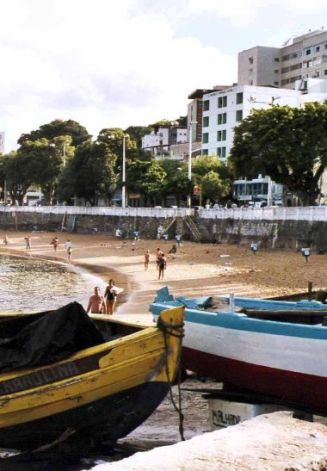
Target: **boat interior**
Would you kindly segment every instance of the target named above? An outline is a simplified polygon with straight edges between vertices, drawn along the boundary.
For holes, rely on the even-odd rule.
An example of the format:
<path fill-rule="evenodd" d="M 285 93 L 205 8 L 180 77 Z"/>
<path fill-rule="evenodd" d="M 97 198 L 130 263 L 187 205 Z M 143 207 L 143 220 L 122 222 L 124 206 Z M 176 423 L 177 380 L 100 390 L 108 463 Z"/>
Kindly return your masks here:
<path fill-rule="evenodd" d="M 326 307 L 326 311 L 318 311 L 306 309 L 306 310 L 265 310 L 244 308 L 235 306 L 232 312 L 242 313 L 252 318 L 270 320 L 282 322 L 311 325 L 320 325 L 327 326 L 327 304 Z M 215 312 L 225 312 L 230 310 L 230 306 L 229 301 L 215 296 L 208 298 L 208 299 L 204 308 L 206 311 Z"/>

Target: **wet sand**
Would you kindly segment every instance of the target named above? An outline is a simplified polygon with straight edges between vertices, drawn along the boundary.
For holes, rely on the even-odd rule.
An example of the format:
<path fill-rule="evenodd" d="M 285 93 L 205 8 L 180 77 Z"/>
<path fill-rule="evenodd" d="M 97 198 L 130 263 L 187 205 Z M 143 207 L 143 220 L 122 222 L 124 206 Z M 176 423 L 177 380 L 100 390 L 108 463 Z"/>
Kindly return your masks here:
<path fill-rule="evenodd" d="M 148 314 L 149 303 L 153 300 L 156 290 L 167 285 L 174 295 L 185 295 L 192 296 L 230 294 L 261 297 L 281 296 L 307 290 L 308 282 L 312 282 L 315 290 L 327 288 L 327 256 L 313 253 L 307 264 L 300 252 L 287 250 L 269 249 L 260 250 L 254 255 L 250 250 L 248 245 L 202 244 L 184 241 L 175 254 L 168 254 L 175 241 L 140 240 L 136 241 L 115 239 L 104 235 L 90 235 L 38 232 L 29 233 L 23 232 L 6 232 L 9 242 L 7 246 L 2 243 L 0 247 L 1 253 L 12 253 L 49 259 L 67 263 L 64 243 L 69 237 L 73 246 L 72 263 L 98 276 L 105 282 L 110 278 L 114 278 L 116 285 L 125 290 L 119 297 L 120 304 L 116 314 Z M 167 254 L 167 267 L 164 280 L 158 280 L 155 253 L 158 246 Z M 144 270 L 144 251 L 150 250 L 150 262 L 148 271 Z M 50 241 L 56 234 L 59 239 L 59 247 L 55 253 Z M 26 250 L 24 238 L 28 234 L 31 238 L 32 250 Z"/>

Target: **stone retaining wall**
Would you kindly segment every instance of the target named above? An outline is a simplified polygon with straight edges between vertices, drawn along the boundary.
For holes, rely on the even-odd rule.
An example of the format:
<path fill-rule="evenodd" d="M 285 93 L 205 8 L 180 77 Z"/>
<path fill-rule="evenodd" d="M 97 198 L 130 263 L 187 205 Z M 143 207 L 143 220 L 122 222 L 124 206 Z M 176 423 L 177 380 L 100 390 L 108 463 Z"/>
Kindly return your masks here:
<path fill-rule="evenodd" d="M 40 230 L 58 232 L 65 231 L 69 232 L 90 233 L 94 232 L 103 233 L 113 236 L 117 228 L 121 229 L 125 238 L 132 238 L 135 230 L 139 231 L 141 238 L 149 238 L 153 239 L 157 237 L 159 225 L 166 229 L 170 239 L 174 239 L 176 233 L 182 233 L 183 239 L 218 243 L 241 243 L 260 242 L 261 247 L 298 248 L 308 246 L 321 251 L 327 250 L 327 221 L 281 220 L 247 220 L 229 218 L 223 219 L 215 219 L 203 218 L 198 215 L 182 217 L 154 217 L 107 215 L 66 214 L 28 212 L 12 211 L 0 212 L 0 230 L 16 230 L 27 231 Z"/>

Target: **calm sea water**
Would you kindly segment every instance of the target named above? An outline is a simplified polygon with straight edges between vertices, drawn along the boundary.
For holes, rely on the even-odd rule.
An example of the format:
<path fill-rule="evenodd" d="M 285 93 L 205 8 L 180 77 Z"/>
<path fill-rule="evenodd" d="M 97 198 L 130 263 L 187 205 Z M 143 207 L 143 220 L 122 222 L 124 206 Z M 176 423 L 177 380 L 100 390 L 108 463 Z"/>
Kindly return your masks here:
<path fill-rule="evenodd" d="M 57 263 L 29 258 L 24 259 L 15 257 L 4 256 L 0 256 L 0 302 L 1 310 L 45 310 L 58 308 L 72 301 L 78 301 L 85 307 L 95 285 L 103 285 L 103 282 L 94 276 L 62 263 Z"/>

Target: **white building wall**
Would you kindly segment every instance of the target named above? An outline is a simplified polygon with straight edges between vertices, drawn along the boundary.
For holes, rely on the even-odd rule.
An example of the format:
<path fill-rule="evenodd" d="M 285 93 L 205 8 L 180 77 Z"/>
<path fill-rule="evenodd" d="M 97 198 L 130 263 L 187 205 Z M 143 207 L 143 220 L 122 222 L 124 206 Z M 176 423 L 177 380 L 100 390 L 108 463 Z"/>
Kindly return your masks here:
<path fill-rule="evenodd" d="M 177 129 L 177 134 L 176 143 L 179 144 L 185 143 L 188 142 L 188 134 L 187 129 L 179 128 L 181 129 Z"/>
<path fill-rule="evenodd" d="M 327 83 L 321 83 L 319 88 L 314 82 L 308 82 L 308 88 L 309 93 L 303 95 L 300 90 L 284 89 L 278 89 L 270 87 L 258 87 L 246 85 L 232 87 L 226 90 L 214 92 L 204 95 L 204 100 L 209 100 L 209 109 L 203 112 L 203 119 L 202 124 L 203 128 L 202 139 L 202 154 L 214 155 L 218 155 L 217 148 L 221 151 L 220 159 L 226 160 L 233 145 L 234 129 L 240 121 L 237 121 L 237 112 L 242 114 L 242 120 L 249 115 L 252 109 L 268 109 L 272 104 L 283 106 L 287 105 L 293 107 L 297 107 L 302 105 L 307 102 L 318 101 L 322 102 L 327 99 L 327 94 L 320 91 L 327 87 Z M 219 98 L 225 100 L 226 106 L 219 107 L 218 102 Z M 238 94 L 243 94 L 243 103 L 237 103 L 237 98 Z M 310 93 L 311 90 L 315 90 L 315 93 Z M 217 115 L 226 115 L 219 118 Z"/>

